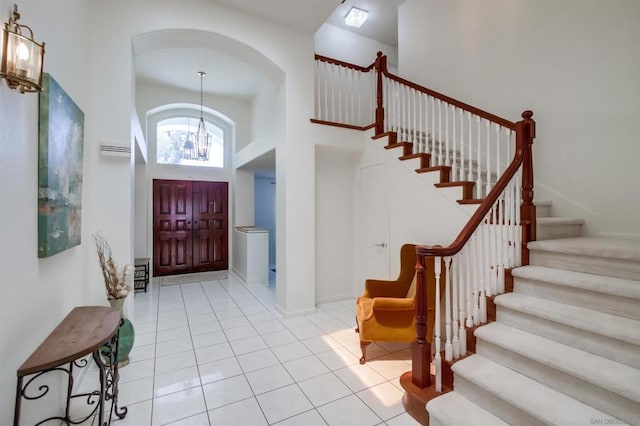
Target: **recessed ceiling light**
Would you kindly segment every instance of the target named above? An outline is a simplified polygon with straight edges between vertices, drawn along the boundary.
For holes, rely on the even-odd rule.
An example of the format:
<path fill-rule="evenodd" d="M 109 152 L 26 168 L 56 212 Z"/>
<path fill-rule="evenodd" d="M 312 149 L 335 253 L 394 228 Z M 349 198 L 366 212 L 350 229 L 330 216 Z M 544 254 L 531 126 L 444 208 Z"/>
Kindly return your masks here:
<path fill-rule="evenodd" d="M 368 12 L 357 8 L 353 6 L 345 17 L 345 25 L 354 27 L 358 28 L 362 26 L 367 19 Z"/>

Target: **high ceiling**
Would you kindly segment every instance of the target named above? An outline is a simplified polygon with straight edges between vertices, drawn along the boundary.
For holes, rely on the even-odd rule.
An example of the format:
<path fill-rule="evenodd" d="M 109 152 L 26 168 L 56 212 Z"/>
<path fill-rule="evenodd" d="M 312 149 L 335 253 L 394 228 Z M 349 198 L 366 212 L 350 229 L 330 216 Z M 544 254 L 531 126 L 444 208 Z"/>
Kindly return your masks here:
<path fill-rule="evenodd" d="M 200 78 L 196 72 L 202 70 L 208 73 L 203 82 L 204 92 L 250 101 L 266 84 L 275 82 L 280 78 L 278 69 L 266 58 L 247 47 L 239 46 L 231 41 L 209 33 L 196 34 L 192 31 L 180 30 L 167 31 L 134 40 L 134 49 L 137 81 L 195 92 L 200 91 Z M 256 15 L 313 35 L 325 22 L 392 46 L 397 46 L 397 8 L 406 0 L 208 0 L 228 7 Z M 243 167 L 261 176 L 275 178 L 275 151 L 271 151 Z M 369 12 L 367 22 L 360 28 L 347 27 L 344 23 L 344 17 L 353 5 Z"/>
<path fill-rule="evenodd" d="M 392 46 L 397 46 L 398 40 L 398 7 L 406 0 L 344 0 L 332 13 L 325 22 Z M 344 23 L 344 18 L 352 6 L 368 12 L 368 17 L 366 22 L 359 28 L 348 27 Z"/>
<path fill-rule="evenodd" d="M 236 97 L 245 100 L 249 100 L 269 81 L 274 81 L 273 75 L 263 76 L 264 69 L 256 68 L 255 64 L 245 59 L 250 55 L 239 57 L 237 47 L 229 49 L 212 48 L 210 44 L 200 43 L 190 43 L 185 36 L 168 31 L 163 41 L 152 46 L 144 46 L 135 50 L 136 58 L 136 77 L 138 81 L 185 90 L 198 92 L 200 88 L 200 79 L 196 72 L 202 70 L 208 73 L 203 82 L 204 92 Z M 319 0 L 227 0 L 208 0 L 232 8 L 273 20 L 308 33 L 315 33 L 324 22 L 328 23 L 390 45 L 397 45 L 397 7 L 406 0 Z M 368 20 L 360 29 L 344 26 L 344 16 L 353 5 L 369 12 Z M 177 38 L 179 42 L 171 41 Z"/>
<path fill-rule="evenodd" d="M 236 9 L 282 23 L 286 25 L 308 33 L 314 33 L 322 24 L 337 6 L 340 4 L 341 0 L 232 0 L 208 0 L 212 2 L 221 4 L 231 8 Z"/>

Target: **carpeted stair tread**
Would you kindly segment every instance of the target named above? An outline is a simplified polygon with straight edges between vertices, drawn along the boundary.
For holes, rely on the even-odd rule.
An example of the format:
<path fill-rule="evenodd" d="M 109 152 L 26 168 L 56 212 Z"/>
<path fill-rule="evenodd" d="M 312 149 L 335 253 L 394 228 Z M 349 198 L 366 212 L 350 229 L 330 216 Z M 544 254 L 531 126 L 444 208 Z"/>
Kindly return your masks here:
<path fill-rule="evenodd" d="M 508 426 L 508 424 L 488 411 L 481 407 L 470 401 L 458 392 L 452 391 L 432 400 L 427 405 L 427 410 L 432 421 L 434 417 L 437 422 L 443 425 L 462 426 Z"/>
<path fill-rule="evenodd" d="M 577 238 L 569 238 L 550 240 L 533 241 L 528 243 L 529 250 L 541 250 L 569 254 L 606 258 L 630 260 L 640 262 L 640 240 L 630 239 L 620 239 L 589 237 L 581 237 Z"/>
<path fill-rule="evenodd" d="M 519 329 L 507 326 L 498 322 L 495 322 L 479 328 L 475 331 L 476 338 L 485 341 L 514 353 L 521 355 L 538 363 L 575 377 L 640 404 L 640 374 L 639 370 L 581 350 L 527 332 Z"/>
<path fill-rule="evenodd" d="M 516 311 L 524 313 L 589 332 L 620 340 L 636 345 L 640 345 L 640 321 L 600 312 L 589 309 L 538 298 L 517 293 L 509 293 L 500 295 L 495 298 L 496 305 Z"/>
<path fill-rule="evenodd" d="M 575 218 L 555 217 L 538 217 L 537 220 L 537 224 L 540 225 L 552 226 L 557 225 L 557 226 L 570 225 L 582 225 L 586 222 L 582 219 Z"/>
<path fill-rule="evenodd" d="M 513 277 L 546 282 L 569 287 L 600 293 L 623 297 L 631 298 L 640 300 L 640 281 L 583 273 L 579 272 L 562 270 L 540 266 L 531 265 L 513 269 L 512 272 Z"/>
<path fill-rule="evenodd" d="M 567 425 L 588 424 L 593 419 L 611 418 L 611 416 L 512 370 L 478 355 L 473 355 L 454 364 L 453 369 L 455 377 L 459 376 L 474 384 L 484 391 L 493 395 L 535 418 L 544 424 L 555 425 Z"/>

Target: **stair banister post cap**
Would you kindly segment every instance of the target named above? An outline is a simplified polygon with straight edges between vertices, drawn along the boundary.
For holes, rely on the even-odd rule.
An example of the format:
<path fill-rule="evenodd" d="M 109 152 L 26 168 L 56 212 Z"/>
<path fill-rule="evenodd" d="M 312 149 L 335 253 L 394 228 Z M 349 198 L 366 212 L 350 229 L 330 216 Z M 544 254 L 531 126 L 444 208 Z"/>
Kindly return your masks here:
<path fill-rule="evenodd" d="M 527 134 L 528 134 L 528 138 L 531 142 L 536 136 L 536 133 L 535 122 L 536 121 L 532 120 L 533 112 L 530 110 L 525 110 L 522 114 L 523 121 L 527 122 L 526 124 L 528 129 Z"/>

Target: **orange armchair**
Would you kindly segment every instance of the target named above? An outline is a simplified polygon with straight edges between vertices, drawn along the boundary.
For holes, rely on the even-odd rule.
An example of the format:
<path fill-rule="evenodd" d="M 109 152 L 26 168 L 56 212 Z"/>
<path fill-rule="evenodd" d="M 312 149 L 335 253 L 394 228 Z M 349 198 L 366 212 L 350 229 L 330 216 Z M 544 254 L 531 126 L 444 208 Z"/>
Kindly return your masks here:
<path fill-rule="evenodd" d="M 405 244 L 401 247 L 400 254 L 401 267 L 398 279 L 393 281 L 366 279 L 364 293 L 356 300 L 356 314 L 357 326 L 356 330 L 359 334 L 362 353 L 360 364 L 366 364 L 366 348 L 372 341 L 413 342 L 416 337 L 415 320 L 416 314 L 415 301 L 416 279 L 415 267 L 417 258 L 414 244 Z M 431 342 L 433 335 L 433 326 L 435 318 L 435 278 L 426 273 L 425 278 L 428 289 L 427 294 L 427 323 L 429 327 L 426 339 Z M 443 272 L 440 283 L 443 289 L 445 281 Z M 426 260 L 431 263 L 430 267 L 433 272 L 433 258 Z"/>

